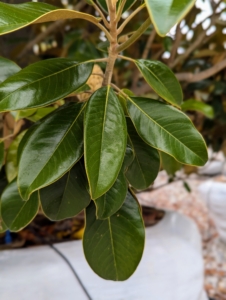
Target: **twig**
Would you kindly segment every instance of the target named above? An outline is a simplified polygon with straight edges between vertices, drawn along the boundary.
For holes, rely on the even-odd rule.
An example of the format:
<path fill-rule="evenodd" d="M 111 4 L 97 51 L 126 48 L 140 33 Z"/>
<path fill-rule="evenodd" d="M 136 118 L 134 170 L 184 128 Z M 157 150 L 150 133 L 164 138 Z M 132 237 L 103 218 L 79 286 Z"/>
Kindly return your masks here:
<path fill-rule="evenodd" d="M 171 68 L 175 68 L 180 62 L 184 60 L 195 50 L 201 45 L 203 44 L 203 40 L 206 36 L 206 33 L 211 26 L 215 23 L 218 18 L 218 17 L 220 14 L 221 13 L 216 13 L 216 9 L 217 9 L 221 2 L 220 0 L 215 6 L 215 10 L 213 14 L 211 19 L 211 23 L 209 25 L 206 29 L 207 30 L 203 31 L 195 41 L 193 44 L 192 43 L 185 52 L 185 53 L 177 57 L 171 65 Z"/>
<path fill-rule="evenodd" d="M 176 34 L 174 43 L 172 48 L 171 51 L 170 57 L 168 61 L 168 65 L 169 63 L 170 67 L 173 62 L 177 53 L 177 50 L 179 46 L 182 36 L 182 33 L 180 28 L 181 22 L 177 25 L 176 32 Z"/>
<path fill-rule="evenodd" d="M 148 53 L 149 53 L 151 47 L 156 35 L 156 33 L 155 29 L 153 29 L 149 37 L 145 46 L 145 48 L 142 55 L 142 59 L 146 59 L 148 57 Z"/>
<path fill-rule="evenodd" d="M 2 138 L 0 138 L 0 142 L 1 142 L 14 137 L 14 134 L 11 134 Z"/>
<path fill-rule="evenodd" d="M 193 82 L 197 82 L 208 78 L 214 75 L 222 70 L 226 68 L 226 59 L 223 60 L 212 67 L 201 72 L 195 74 L 191 73 L 180 73 L 176 74 L 177 79 L 180 81 Z"/>

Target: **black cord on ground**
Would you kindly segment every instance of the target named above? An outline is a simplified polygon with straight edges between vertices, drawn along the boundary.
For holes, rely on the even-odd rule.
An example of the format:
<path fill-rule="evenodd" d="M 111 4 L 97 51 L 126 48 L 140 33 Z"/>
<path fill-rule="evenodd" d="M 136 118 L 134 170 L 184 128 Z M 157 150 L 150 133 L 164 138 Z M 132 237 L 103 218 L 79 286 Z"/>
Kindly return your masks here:
<path fill-rule="evenodd" d="M 75 270 L 70 262 L 64 254 L 57 249 L 54 245 L 50 244 L 49 243 L 50 248 L 51 248 L 65 261 L 73 273 L 83 290 L 89 300 L 93 300 L 92 299 L 87 290 L 83 284 Z"/>

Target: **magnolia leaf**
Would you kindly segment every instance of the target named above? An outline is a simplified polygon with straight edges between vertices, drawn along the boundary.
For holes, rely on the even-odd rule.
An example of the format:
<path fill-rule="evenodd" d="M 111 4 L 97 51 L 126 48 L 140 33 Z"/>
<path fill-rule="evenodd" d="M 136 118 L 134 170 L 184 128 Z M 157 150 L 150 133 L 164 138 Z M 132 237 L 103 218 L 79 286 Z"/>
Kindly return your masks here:
<path fill-rule="evenodd" d="M 56 101 L 81 88 L 81 86 L 85 84 L 92 72 L 93 64 L 91 63 L 82 64 L 70 59 L 62 58 L 53 58 L 55 59 L 44 60 L 30 65 L 14 75 L 10 77 L 2 83 L 0 85 L 0 111 L 20 110 L 30 108 L 45 106 Z"/>
<path fill-rule="evenodd" d="M 84 147 L 86 170 L 90 187 L 91 197 L 93 199 L 97 199 L 108 191 L 112 186 L 117 178 L 122 165 L 125 152 L 127 139 L 126 130 L 126 123 L 124 113 L 116 95 L 111 87 L 107 86 L 99 89 L 90 97 L 85 113 Z"/>
<path fill-rule="evenodd" d="M 4 142 L 2 141 L 0 141 L 0 171 L 2 167 L 4 162 Z"/>
<path fill-rule="evenodd" d="M 20 4 L 8 4 L 0 2 L 0 35 L 15 31 L 31 24 L 40 23 L 59 20 L 70 19 L 74 19 L 78 18 L 87 20 L 97 25 L 101 20 L 91 15 L 67 9 L 61 9 L 51 5 L 45 3 L 31 2 Z"/>
<path fill-rule="evenodd" d="M 0 172 L 0 195 L 1 195 L 3 191 L 8 184 L 7 179 L 3 168 Z M 2 233 L 6 231 L 8 229 L 1 216 L 1 199 L 0 202 L 0 233 Z"/>
<path fill-rule="evenodd" d="M 1 207 L 0 209 L 0 233 L 3 233 L 8 229 L 1 216 Z"/>
<path fill-rule="evenodd" d="M 56 107 L 50 106 L 52 107 L 48 107 L 38 108 L 34 114 L 30 116 L 27 117 L 27 119 L 33 122 L 36 122 L 46 116 L 52 112 L 56 110 Z"/>
<path fill-rule="evenodd" d="M 121 170 L 118 177 L 112 187 L 103 195 L 99 198 L 96 199 L 95 202 L 97 210 L 96 214 L 98 219 L 105 219 L 109 217 L 118 211 L 122 205 L 126 197 L 128 187 L 126 179 L 123 170 Z"/>
<path fill-rule="evenodd" d="M 180 108 L 180 106 L 183 100 L 183 95 L 181 87 L 177 79 L 174 74 L 166 65 L 159 61 L 156 61 L 140 59 L 135 61 L 136 65 L 144 77 L 146 81 L 157 94 L 162 98 L 168 102 Z"/>
<path fill-rule="evenodd" d="M 85 208 L 89 205 L 91 199 L 89 194 L 87 190 L 88 184 L 84 168 L 79 161 L 70 171 L 53 184 L 46 187 L 40 190 L 40 198 L 43 211 L 48 218 L 52 220 L 56 221 L 68 218 L 73 217 L 79 213 Z"/>
<path fill-rule="evenodd" d="M 5 170 L 8 182 L 10 182 L 17 177 L 18 171 L 18 164 L 17 153 L 20 142 L 26 132 L 26 130 L 22 132 L 13 140 L 13 141 L 10 145 L 7 152 L 6 159 Z"/>
<path fill-rule="evenodd" d="M 171 156 L 165 153 L 160 151 L 160 154 L 162 166 L 165 171 L 169 174 L 167 175 L 174 175 L 177 171 L 181 169 L 182 165 Z"/>
<path fill-rule="evenodd" d="M 207 117 L 211 119 L 214 118 L 214 112 L 213 107 L 205 103 L 198 101 L 195 99 L 189 99 L 182 103 L 181 107 L 183 111 L 187 111 L 188 110 L 201 112 L 203 114 Z"/>
<path fill-rule="evenodd" d="M 28 117 L 32 116 L 36 113 L 37 109 L 38 108 L 33 108 L 35 109 L 21 110 L 16 112 L 15 121 L 17 121 L 24 118 L 28 119 Z"/>
<path fill-rule="evenodd" d="M 30 223 L 36 215 L 38 211 L 39 205 L 39 201 L 38 192 L 35 192 L 28 201 L 23 201 L 19 193 L 16 181 L 16 179 L 10 183 L 6 188 L 3 193 L 1 199 L 1 210 L 2 218 L 4 222 L 10 231 L 19 231 Z"/>
<path fill-rule="evenodd" d="M 127 173 L 126 171 L 126 176 L 130 184 L 135 188 L 139 190 L 145 189 L 149 187 L 153 182 L 157 176 L 159 171 L 160 165 L 160 160 L 159 155 L 157 150 L 153 148 L 148 145 L 140 138 L 135 129 L 130 119 L 127 117 L 127 126 L 130 140 L 134 150 L 134 160 L 128 168 Z"/>
<path fill-rule="evenodd" d="M 80 158 L 83 153 L 83 111 L 85 106 L 82 107 L 82 104 L 70 103 L 61 107 L 46 117 L 40 122 L 32 128 L 30 128 L 22 141 L 21 140 L 22 145 L 18 151 L 19 164 L 18 179 L 18 185 L 21 196 L 24 200 L 28 200 L 30 196 L 34 191 L 51 184 L 64 175 Z"/>
<path fill-rule="evenodd" d="M 124 172 L 125 173 L 130 165 L 131 165 L 135 157 L 135 152 L 131 141 L 129 137 L 128 137 L 127 141 L 127 145 L 124 159 L 122 169 Z"/>
<path fill-rule="evenodd" d="M 205 164 L 208 158 L 206 145 L 201 135 L 196 129 L 188 117 L 182 112 L 171 106 L 155 100 L 139 97 L 128 97 L 128 112 L 139 135 L 149 145 L 174 157 L 179 162 L 186 164 L 201 166 Z"/>
<path fill-rule="evenodd" d="M 121 281 L 128 279 L 136 269 L 141 259 L 144 247 L 145 232 L 139 204 L 135 198 L 128 192 L 124 203 L 117 213 L 104 220 L 96 220 L 96 210 L 93 201 L 86 210 L 86 226 L 83 238 L 83 244 L 85 256 L 91 268 L 101 277 L 108 280 Z"/>
<path fill-rule="evenodd" d="M 193 6 L 195 4 L 195 0 L 145 0 L 146 5 L 151 19 L 157 32 L 160 36 L 164 36 L 169 32 L 172 27 L 185 17 L 185 16 Z"/>
<path fill-rule="evenodd" d="M 7 79 L 9 77 L 13 75 L 21 70 L 21 68 L 15 63 L 14 62 L 2 57 L 0 57 L 0 83 Z"/>

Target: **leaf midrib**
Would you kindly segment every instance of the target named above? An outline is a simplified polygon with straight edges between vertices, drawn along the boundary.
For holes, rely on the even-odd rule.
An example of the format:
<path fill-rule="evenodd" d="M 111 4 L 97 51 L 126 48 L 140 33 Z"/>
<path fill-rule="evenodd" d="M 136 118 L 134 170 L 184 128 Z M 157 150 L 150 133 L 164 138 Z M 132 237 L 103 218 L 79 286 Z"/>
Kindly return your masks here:
<path fill-rule="evenodd" d="M 62 197 L 61 198 L 60 204 L 56 215 L 58 219 L 59 216 L 59 213 L 61 209 L 63 202 L 64 198 L 68 185 L 70 177 L 71 171 L 72 170 L 70 170 L 67 175 L 67 178 L 65 186 Z"/>
<path fill-rule="evenodd" d="M 112 249 L 113 259 L 114 263 L 113 261 L 115 268 L 115 272 L 116 278 L 114 279 L 118 280 L 118 277 L 117 266 L 115 252 L 114 248 L 114 244 L 112 232 L 111 223 L 110 217 L 108 218 L 109 230 L 111 243 Z"/>
<path fill-rule="evenodd" d="M 106 98 L 104 110 L 104 117 L 102 125 L 102 130 L 101 141 L 101 145 L 99 155 L 100 153 L 99 158 L 99 165 L 98 174 L 97 181 L 96 185 L 98 185 L 100 174 L 100 167 L 101 157 L 103 145 L 104 128 L 105 126 L 104 127 L 106 120 L 106 112 L 109 99 L 109 94 L 110 88 L 108 85 L 107 89 Z"/>

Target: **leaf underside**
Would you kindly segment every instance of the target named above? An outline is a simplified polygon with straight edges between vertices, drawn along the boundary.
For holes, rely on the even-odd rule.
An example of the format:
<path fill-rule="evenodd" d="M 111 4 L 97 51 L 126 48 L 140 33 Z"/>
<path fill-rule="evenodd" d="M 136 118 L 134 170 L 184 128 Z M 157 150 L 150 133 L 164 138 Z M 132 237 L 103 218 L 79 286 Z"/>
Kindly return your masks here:
<path fill-rule="evenodd" d="M 18 4 L 8 4 L 0 2 L 0 35 L 15 31 L 31 24 L 40 23 L 59 20 L 70 19 L 74 19 L 78 18 L 87 20 L 95 24 L 99 23 L 100 19 L 97 18 L 91 15 L 67 9 L 60 9 L 54 6 L 44 3 L 33 2 Z"/>
<path fill-rule="evenodd" d="M 177 24 L 189 11 L 195 3 L 195 0 L 145 0 L 146 5 L 150 16 L 157 32 L 160 36 L 165 36 L 175 24 Z"/>

